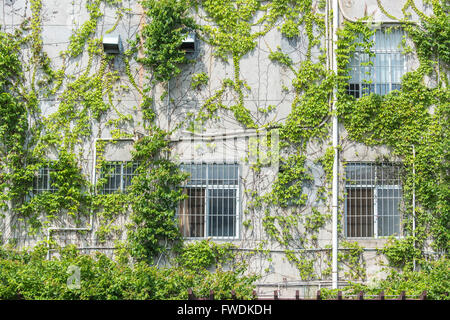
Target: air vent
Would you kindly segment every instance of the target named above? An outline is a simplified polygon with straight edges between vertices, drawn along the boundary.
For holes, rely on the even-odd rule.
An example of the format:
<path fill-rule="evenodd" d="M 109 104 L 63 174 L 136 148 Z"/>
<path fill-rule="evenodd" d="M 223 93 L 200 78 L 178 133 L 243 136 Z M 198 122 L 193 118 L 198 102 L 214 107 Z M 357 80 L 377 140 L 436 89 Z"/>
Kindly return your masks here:
<path fill-rule="evenodd" d="M 181 49 L 185 51 L 187 53 L 191 53 L 195 52 L 195 33 L 191 32 L 189 32 L 183 40 L 181 47 Z"/>
<path fill-rule="evenodd" d="M 103 39 L 103 48 L 105 53 L 108 54 L 120 54 L 122 51 L 122 45 L 120 37 L 120 35 L 115 35 L 117 36 L 104 36 Z"/>

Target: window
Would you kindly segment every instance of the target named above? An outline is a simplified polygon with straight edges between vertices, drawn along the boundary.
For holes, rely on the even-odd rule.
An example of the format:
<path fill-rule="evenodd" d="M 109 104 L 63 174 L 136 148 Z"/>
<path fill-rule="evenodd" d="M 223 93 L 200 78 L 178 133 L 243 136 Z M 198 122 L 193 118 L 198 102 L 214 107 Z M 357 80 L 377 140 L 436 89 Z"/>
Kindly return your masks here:
<path fill-rule="evenodd" d="M 57 187 L 52 183 L 51 174 L 51 173 L 55 170 L 48 167 L 43 167 L 38 170 L 37 174 L 33 179 L 33 186 L 32 195 L 36 195 L 40 194 L 44 192 L 53 192 L 57 191 Z"/>
<path fill-rule="evenodd" d="M 381 29 L 376 31 L 374 35 L 372 51 L 375 55 L 370 58 L 368 53 L 365 53 L 361 50 L 355 52 L 349 63 L 349 74 L 351 78 L 348 85 L 347 93 L 357 98 L 363 95 L 373 93 L 383 95 L 388 93 L 393 90 L 401 89 L 401 78 L 405 71 L 405 58 L 401 50 L 400 46 L 403 36 L 402 30 L 392 28 L 390 29 Z M 367 65 L 370 61 L 373 65 Z"/>
<path fill-rule="evenodd" d="M 239 187 L 238 164 L 184 164 L 180 166 L 182 170 L 191 174 L 190 179 L 184 187 L 184 192 L 189 197 L 181 202 L 178 211 L 178 219 L 181 232 L 184 237 L 221 237 L 236 238 L 238 233 L 238 209 Z"/>
<path fill-rule="evenodd" d="M 348 163 L 345 169 L 346 178 L 345 225 L 345 233 L 347 237 L 381 237 L 395 235 L 400 235 L 400 206 L 402 198 L 402 193 L 400 177 L 401 175 L 401 165 L 393 163 L 384 163 L 380 164 L 370 163 Z"/>
<path fill-rule="evenodd" d="M 127 161 L 122 162 L 107 162 L 103 164 L 101 171 L 101 179 L 106 179 L 106 182 L 103 184 L 101 192 L 103 194 L 110 194 L 118 191 L 125 192 L 127 187 L 131 185 L 131 181 L 139 164 L 137 162 Z"/>

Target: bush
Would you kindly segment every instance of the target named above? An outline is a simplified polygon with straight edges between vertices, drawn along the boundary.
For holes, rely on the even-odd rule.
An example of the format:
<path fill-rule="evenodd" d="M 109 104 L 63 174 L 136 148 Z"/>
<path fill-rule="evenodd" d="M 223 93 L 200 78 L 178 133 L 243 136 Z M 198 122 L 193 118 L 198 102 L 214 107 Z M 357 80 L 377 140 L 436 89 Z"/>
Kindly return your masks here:
<path fill-rule="evenodd" d="M 435 261 L 422 261 L 420 264 L 420 271 L 413 271 L 407 268 L 402 272 L 392 269 L 389 275 L 384 279 L 370 285 L 364 285 L 355 283 L 340 289 L 344 295 L 356 295 L 363 290 L 365 295 L 378 295 L 382 290 L 386 296 L 399 296 L 404 291 L 407 296 L 413 296 L 414 300 L 421 295 L 423 291 L 427 291 L 427 299 L 432 300 L 449 300 L 450 284 L 450 261 L 445 257 Z M 338 290 L 330 290 L 324 289 L 322 292 L 324 299 L 336 298 Z"/>
<path fill-rule="evenodd" d="M 230 293 L 233 288 L 238 297 L 243 299 L 251 297 L 255 276 L 244 276 L 245 268 L 241 265 L 225 271 L 219 264 L 214 273 L 207 270 L 210 266 L 206 263 L 191 269 L 182 264 L 160 268 L 149 265 L 145 262 L 139 262 L 131 266 L 122 261 L 118 262 L 99 252 L 91 255 L 80 254 L 74 245 L 58 249 L 58 257 L 49 260 L 45 259 L 47 250 L 46 246 L 40 245 L 31 250 L 18 251 L 10 248 L 0 247 L 0 299 L 19 299 L 74 300 L 157 299 L 187 299 L 187 289 L 191 287 L 197 296 L 207 296 L 210 290 L 214 290 L 218 299 L 232 298 Z M 79 288 L 70 286 L 74 268 L 69 266 L 74 266 L 78 268 L 80 277 Z M 185 252 L 180 252 L 184 259 L 190 254 L 196 255 L 192 246 L 188 246 Z M 220 245 L 214 245 L 214 250 L 221 253 Z M 206 245 L 202 243 L 200 247 L 204 249 Z"/>

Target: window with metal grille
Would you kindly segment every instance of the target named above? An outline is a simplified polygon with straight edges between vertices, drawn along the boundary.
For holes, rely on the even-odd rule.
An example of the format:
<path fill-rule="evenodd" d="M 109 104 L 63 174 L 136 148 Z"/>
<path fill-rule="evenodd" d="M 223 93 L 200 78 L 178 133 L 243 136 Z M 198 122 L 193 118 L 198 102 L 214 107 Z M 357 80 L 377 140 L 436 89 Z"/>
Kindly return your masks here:
<path fill-rule="evenodd" d="M 184 237 L 199 238 L 203 237 L 234 238 L 238 237 L 238 228 L 239 174 L 239 168 L 238 164 L 182 164 L 181 169 L 186 172 L 190 173 L 190 180 L 183 186 L 184 192 L 188 197 L 180 203 L 178 210 L 178 219 L 181 232 Z"/>
<path fill-rule="evenodd" d="M 403 36 L 403 31 L 399 29 L 387 28 L 383 28 L 376 31 L 373 37 L 374 44 L 371 50 L 374 54 L 372 57 L 361 49 L 357 49 L 349 62 L 349 74 L 351 78 L 347 88 L 347 93 L 357 98 L 367 94 L 374 93 L 382 95 L 401 88 L 401 78 L 405 71 L 405 58 L 400 47 Z"/>
<path fill-rule="evenodd" d="M 109 194 L 117 192 L 126 192 L 126 188 L 131 185 L 131 181 L 139 164 L 137 162 L 129 161 L 122 162 L 105 162 L 102 167 L 101 170 L 100 178 L 106 180 L 101 188 L 101 194 Z"/>
<path fill-rule="evenodd" d="M 345 225 L 345 233 L 347 237 L 367 237 L 374 238 L 395 235 L 400 235 L 400 207 L 402 200 L 401 175 L 401 165 L 396 163 L 369 163 L 351 162 L 346 165 L 345 172 L 346 178 Z"/>
<path fill-rule="evenodd" d="M 38 170 L 37 174 L 33 179 L 33 184 L 32 195 L 36 195 L 40 194 L 44 192 L 53 192 L 57 191 L 57 188 L 52 181 L 51 174 L 51 173 L 55 170 L 48 167 L 43 167 Z"/>

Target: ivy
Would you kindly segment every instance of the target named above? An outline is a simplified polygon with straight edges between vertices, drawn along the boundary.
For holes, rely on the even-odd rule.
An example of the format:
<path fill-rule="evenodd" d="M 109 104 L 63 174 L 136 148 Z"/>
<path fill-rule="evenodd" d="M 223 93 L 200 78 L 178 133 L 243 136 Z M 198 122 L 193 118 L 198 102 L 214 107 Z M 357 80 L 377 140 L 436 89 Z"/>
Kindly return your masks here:
<path fill-rule="evenodd" d="M 0 115 L 0 152 L 1 156 L 0 167 L 0 189 L 2 192 L 0 197 L 1 203 L 0 207 L 8 210 L 12 210 L 15 203 L 20 203 L 21 197 L 24 193 L 23 181 L 26 181 L 25 166 L 28 157 L 28 153 L 26 149 L 27 139 L 27 135 L 30 129 L 28 121 L 28 110 L 22 94 L 16 83 L 22 81 L 23 73 L 22 66 L 20 62 L 20 44 L 14 39 L 12 35 L 0 31 Z"/>
<path fill-rule="evenodd" d="M 232 250 L 237 248 L 230 243 L 221 244 L 221 245 L 208 240 L 202 241 L 186 244 L 182 249 L 176 260 L 178 264 L 190 270 L 197 271 L 208 269 L 212 266 L 222 266 L 232 261 L 236 255 Z"/>
<path fill-rule="evenodd" d="M 146 14 L 150 21 L 144 27 L 142 31 L 144 53 L 144 57 L 139 60 L 142 64 L 150 68 L 156 81 L 167 81 L 181 72 L 180 64 L 187 62 L 185 51 L 180 48 L 183 40 L 189 31 L 194 31 L 197 27 L 192 17 L 188 16 L 189 1 L 173 0 L 164 0 L 160 1 L 152 0 L 142 1 L 142 5 L 146 10 Z"/>
<path fill-rule="evenodd" d="M 140 162 L 136 175 L 133 179 L 129 192 L 132 200 L 131 204 L 132 212 L 130 216 L 131 224 L 128 231 L 128 242 L 130 243 L 132 256 L 140 260 L 151 260 L 169 248 L 181 242 L 181 237 L 175 217 L 176 209 L 180 200 L 184 199 L 180 185 L 187 178 L 186 174 L 181 172 L 177 165 L 164 157 L 164 150 L 169 146 L 164 139 L 165 133 L 159 130 L 135 144 L 135 150 L 133 154 L 133 159 Z"/>
<path fill-rule="evenodd" d="M 383 252 L 388 258 L 392 266 L 410 269 L 413 265 L 403 262 L 418 259 L 424 259 L 423 252 L 426 239 L 433 239 L 433 248 L 439 252 L 448 252 L 448 201 L 442 199 L 448 196 L 448 182 L 442 176 L 446 156 L 445 145 L 448 145 L 448 136 L 445 132 L 445 124 L 448 120 L 448 90 L 441 85 L 447 81 L 446 76 L 442 78 L 435 77 L 438 71 L 448 72 L 445 48 L 432 43 L 430 31 L 445 37 L 447 26 L 441 22 L 448 18 L 442 16 L 431 19 L 422 17 L 421 26 L 413 27 L 406 22 L 405 28 L 414 43 L 420 63 L 419 69 L 403 75 L 401 89 L 393 91 L 386 95 L 380 96 L 374 94 L 366 95 L 356 100 L 345 93 L 347 64 L 350 56 L 357 46 L 363 47 L 368 52 L 372 44 L 369 40 L 372 33 L 363 22 L 349 23 L 339 32 L 340 40 L 338 54 L 338 62 L 340 66 L 339 114 L 351 139 L 372 146 L 386 145 L 391 148 L 394 155 L 400 156 L 407 165 L 407 175 L 404 180 L 404 197 L 406 205 L 404 216 L 408 217 L 404 226 L 410 236 L 401 241 L 388 244 Z M 411 207 L 412 193 L 415 192 L 416 200 L 420 205 L 415 214 L 416 223 L 415 238 L 412 238 L 411 220 L 413 216 Z M 427 76 L 432 76 L 439 81 L 433 88 L 424 83 Z M 442 55 L 444 64 L 434 71 L 432 67 Z M 413 145 L 417 154 L 414 158 L 412 153 Z M 415 176 L 411 171 L 415 166 Z M 440 38 L 445 45 L 446 40 Z"/>
<path fill-rule="evenodd" d="M 42 28 L 41 26 L 42 20 L 41 16 L 42 2 L 41 0 L 30 0 L 31 6 L 31 10 L 32 14 L 31 21 L 31 42 L 32 61 L 35 66 L 32 73 L 31 80 L 31 86 L 34 93 L 36 84 L 40 87 L 48 84 L 52 81 L 53 75 L 53 71 L 50 65 L 50 60 L 46 53 L 42 50 L 43 42 L 41 38 Z M 36 83 L 37 73 L 40 67 L 44 73 L 44 77 Z"/>
<path fill-rule="evenodd" d="M 206 85 L 208 82 L 209 78 L 207 74 L 203 72 L 201 73 L 199 73 L 192 75 L 191 79 L 191 88 L 194 89 L 199 89 L 202 85 Z"/>
<path fill-rule="evenodd" d="M 325 288 L 321 290 L 324 299 L 332 299 L 336 297 L 338 290 L 342 292 L 343 296 L 353 296 L 358 295 L 362 290 L 366 296 L 378 296 L 383 290 L 385 297 L 393 296 L 398 297 L 403 291 L 407 296 L 412 296 L 417 298 L 421 295 L 423 291 L 427 291 L 427 299 L 432 300 L 448 300 L 448 289 L 450 285 L 450 280 L 448 275 L 449 259 L 441 258 L 437 260 L 424 263 L 419 271 L 407 271 L 403 272 L 393 271 L 383 280 L 378 280 L 369 284 L 352 283 L 344 288 L 330 290 Z"/>

